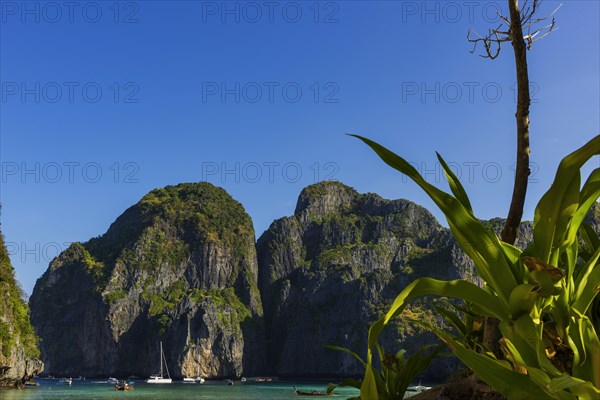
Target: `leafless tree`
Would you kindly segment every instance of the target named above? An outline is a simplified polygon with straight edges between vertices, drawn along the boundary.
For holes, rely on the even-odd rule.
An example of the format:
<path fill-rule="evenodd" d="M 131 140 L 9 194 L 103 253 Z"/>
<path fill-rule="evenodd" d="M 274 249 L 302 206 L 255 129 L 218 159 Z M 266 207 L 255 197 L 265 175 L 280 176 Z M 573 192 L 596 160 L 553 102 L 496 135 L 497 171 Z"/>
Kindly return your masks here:
<path fill-rule="evenodd" d="M 517 131 L 517 156 L 515 180 L 510 208 L 502 234 L 501 239 L 507 243 L 514 244 L 522 217 L 528 179 L 530 173 L 529 166 L 530 147 L 529 142 L 529 128 L 530 88 L 527 59 L 527 51 L 531 49 L 534 43 L 542 39 L 556 29 L 554 14 L 560 9 L 560 4 L 549 16 L 538 17 L 542 0 L 526 0 L 521 9 L 518 0 L 508 0 L 509 16 L 498 14 L 501 23 L 496 29 L 490 29 L 486 36 L 481 36 L 474 29 L 469 29 L 467 36 L 468 41 L 474 44 L 473 53 L 479 44 L 483 45 L 484 53 L 480 56 L 494 60 L 501 53 L 502 43 L 511 42 L 514 50 L 518 92 L 516 113 Z"/>
<path fill-rule="evenodd" d="M 497 28 L 489 30 L 487 36 L 481 36 L 473 28 L 469 29 L 467 36 L 468 41 L 474 44 L 472 54 L 476 51 L 478 43 L 481 43 L 484 47 L 485 53 L 480 55 L 482 58 L 496 59 L 500 53 L 503 43 L 510 42 L 515 44 L 514 40 L 522 36 L 526 49 L 530 50 L 534 42 L 541 40 L 556 29 L 555 20 L 554 16 L 562 4 L 557 7 L 548 17 L 536 18 L 543 0 L 525 1 L 521 10 L 517 1 L 509 0 L 510 14 L 509 18 L 499 13 L 498 16 L 502 22 Z M 521 22 L 513 28 L 512 24 L 517 21 Z M 540 27 L 540 24 L 550 21 L 545 25 Z M 518 20 L 514 18 L 518 16 Z"/>
<path fill-rule="evenodd" d="M 476 50 L 479 44 L 483 45 L 484 53 L 480 56 L 494 60 L 500 55 L 503 43 L 511 42 L 514 51 L 517 82 L 517 105 L 516 109 L 517 141 L 516 170 L 512 198 L 508 215 L 500 239 L 511 244 L 515 242 L 522 217 L 528 182 L 530 173 L 529 164 L 530 152 L 529 133 L 530 86 L 527 59 L 527 53 L 535 42 L 540 40 L 556 29 L 554 16 L 560 5 L 548 16 L 538 17 L 542 0 L 526 0 L 521 9 L 518 0 L 508 0 L 509 16 L 498 14 L 501 23 L 496 29 L 490 29 L 486 36 L 481 36 L 474 29 L 469 29 L 467 36 L 468 41 L 474 45 L 472 52 Z M 488 319 L 485 326 L 484 339 L 484 344 L 498 355 L 500 351 L 498 342 L 501 337 L 498 320 Z"/>

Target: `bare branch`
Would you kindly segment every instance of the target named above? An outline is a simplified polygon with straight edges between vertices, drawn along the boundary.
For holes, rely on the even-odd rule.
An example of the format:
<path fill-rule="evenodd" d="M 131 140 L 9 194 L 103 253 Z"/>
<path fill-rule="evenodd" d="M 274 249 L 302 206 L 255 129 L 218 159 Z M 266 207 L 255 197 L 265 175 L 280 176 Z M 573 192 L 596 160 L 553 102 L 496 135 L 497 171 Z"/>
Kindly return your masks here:
<path fill-rule="evenodd" d="M 563 4 L 561 3 L 550 15 L 543 17 L 535 17 L 539 11 L 543 0 L 526 0 L 520 13 L 521 31 L 527 33 L 523 33 L 523 39 L 527 45 L 527 49 L 530 50 L 534 42 L 541 40 L 556 29 L 554 16 Z M 473 28 L 469 29 L 467 36 L 468 42 L 473 44 L 473 49 L 469 52 L 474 53 L 481 42 L 485 52 L 480 56 L 484 58 L 494 59 L 498 57 L 501 51 L 502 43 L 513 41 L 510 19 L 498 12 L 497 15 L 504 22 L 494 29 L 490 29 L 486 36 L 480 36 Z M 536 26 L 552 17 L 551 23 L 537 29 Z M 505 31 L 501 29 L 505 23 L 507 27 Z"/>
<path fill-rule="evenodd" d="M 509 28 L 510 26 L 510 22 L 508 18 L 498 12 L 497 13 L 498 17 L 502 19 Z"/>
<path fill-rule="evenodd" d="M 549 34 L 554 31 L 558 29 L 558 28 L 552 30 L 547 32 L 540 37 L 532 41 L 535 42 L 536 42 L 543 39 Z"/>

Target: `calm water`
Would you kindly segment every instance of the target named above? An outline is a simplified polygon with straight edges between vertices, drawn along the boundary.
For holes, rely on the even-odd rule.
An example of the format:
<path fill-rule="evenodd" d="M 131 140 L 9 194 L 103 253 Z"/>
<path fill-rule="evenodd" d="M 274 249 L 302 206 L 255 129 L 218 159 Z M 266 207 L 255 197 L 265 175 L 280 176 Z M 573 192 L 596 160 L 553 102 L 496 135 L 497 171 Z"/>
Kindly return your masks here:
<path fill-rule="evenodd" d="M 227 385 L 226 382 L 207 382 L 203 385 L 193 384 L 174 383 L 169 385 L 151 385 L 140 382 L 136 382 L 134 391 L 120 392 L 115 391 L 114 386 L 107 384 L 93 384 L 88 381 L 73 381 L 72 386 L 60 384 L 55 380 L 38 380 L 41 386 L 19 390 L 0 391 L 0 400 L 58 400 L 71 399 L 76 400 L 108 399 L 165 400 L 185 400 L 189 399 L 222 400 L 266 400 L 307 399 L 311 397 L 300 397 L 293 392 L 293 386 L 302 390 L 326 390 L 327 382 L 289 382 L 283 381 L 263 383 L 255 383 L 251 382 L 243 383 L 237 382 L 232 386 Z M 357 390 L 345 388 L 335 390 L 337 400 L 346 399 L 358 394 Z"/>

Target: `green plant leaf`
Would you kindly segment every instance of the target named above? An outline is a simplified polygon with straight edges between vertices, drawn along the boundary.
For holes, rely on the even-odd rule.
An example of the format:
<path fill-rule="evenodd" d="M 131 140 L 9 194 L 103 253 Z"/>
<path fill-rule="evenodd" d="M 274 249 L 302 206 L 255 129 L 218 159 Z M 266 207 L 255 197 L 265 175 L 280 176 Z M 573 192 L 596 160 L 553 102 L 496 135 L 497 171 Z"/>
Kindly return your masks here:
<path fill-rule="evenodd" d="M 422 347 L 408 358 L 404 366 L 399 373 L 397 395 L 399 399 L 403 398 L 411 382 L 420 374 L 424 372 L 429 366 L 434 358 L 438 357 L 441 352 L 447 346 L 443 344 L 433 347 L 433 350 L 427 353 L 432 346 L 426 346 Z"/>
<path fill-rule="evenodd" d="M 456 198 L 471 215 L 474 215 L 470 201 L 462 185 L 459 180 L 454 173 L 447 164 L 440 154 L 436 152 L 437 157 L 443 168 L 449 184 L 450 188 L 452 192 Z"/>
<path fill-rule="evenodd" d="M 510 399 L 552 399 L 567 400 L 600 398 L 600 340 L 593 322 L 600 320 L 600 302 L 597 295 L 600 290 L 600 239 L 590 226 L 582 222 L 600 195 L 600 168 L 595 169 L 581 188 L 581 168 L 592 156 L 600 154 L 600 135 L 563 159 L 558 167 L 555 179 L 536 207 L 533 226 L 533 243 L 524 251 L 502 242 L 475 217 L 466 192 L 456 176 L 440 155 L 436 153 L 448 179 L 453 196 L 431 185 L 404 159 L 369 139 L 353 135 L 369 145 L 385 163 L 409 177 L 426 192 L 444 214 L 459 246 L 473 260 L 478 274 L 487 283 L 483 289 L 463 280 L 446 282 L 428 278 L 417 279 L 402 290 L 384 317 L 372 324 L 369 333 L 365 377 L 361 389 L 362 400 L 389 400 L 403 389 L 398 383 L 407 377 L 397 368 L 382 367 L 381 375 L 373 367 L 373 352 L 384 358 L 377 339 L 391 319 L 397 317 L 411 300 L 426 295 L 457 298 L 465 301 L 471 314 L 467 318 L 470 324 L 482 316 L 499 318 L 503 338 L 501 342 L 508 360 L 498 360 L 492 352 L 473 350 L 482 347 L 465 336 L 473 330 L 453 312 L 436 306 L 436 310 L 463 336 L 458 338 L 425 322 L 418 322 L 439 336 L 462 361 L 486 382 Z M 552 363 L 546 354 L 545 334 L 551 333 L 573 350 L 572 376 L 564 374 Z M 422 360 L 416 357 L 413 367 L 420 367 Z M 402 364 L 411 373 L 410 359 Z M 511 363 L 520 371 L 528 372 L 523 374 L 512 369 Z M 579 235 L 584 245 L 580 251 Z"/>
<path fill-rule="evenodd" d="M 553 251 L 557 249 L 564 236 L 569 221 L 576 212 L 579 202 L 580 169 L 592 156 L 600 154 L 600 135 L 597 135 L 583 146 L 566 157 L 560 163 L 554 180 L 550 188 L 540 200 L 535 210 L 533 232 L 536 256 L 548 263 L 555 265 L 555 261 L 551 259 Z"/>
<path fill-rule="evenodd" d="M 590 382 L 595 385 L 597 389 L 600 389 L 600 340 L 594 326 L 588 317 L 580 314 L 573 317 L 573 322 L 569 327 L 569 338 L 571 347 L 574 352 L 573 365 L 573 376 Z"/>
<path fill-rule="evenodd" d="M 341 383 L 337 384 L 332 383 L 328 385 L 327 392 L 329 394 L 333 393 L 334 390 L 339 387 L 352 387 L 360 390 L 361 388 L 361 381 L 355 380 L 357 379 L 347 378 L 349 379 L 344 379 Z M 358 398 L 360 397 L 356 397 L 349 399 L 350 400 L 360 399 Z"/>
<path fill-rule="evenodd" d="M 325 345 L 326 348 L 330 349 L 344 352 L 348 354 L 357 360 L 366 368 L 367 365 L 361 357 L 356 353 L 346 348 L 338 346 L 332 345 Z"/>
<path fill-rule="evenodd" d="M 430 278 L 421 278 L 414 281 L 402 290 L 385 316 L 372 324 L 369 330 L 368 341 L 367 364 L 368 368 L 365 374 L 364 383 L 368 380 L 375 380 L 374 372 L 371 370 L 373 349 L 378 348 L 378 339 L 384 328 L 391 318 L 395 317 L 400 314 L 410 300 L 425 295 L 436 295 L 461 299 L 473 304 L 477 303 L 479 311 L 484 315 L 498 318 L 503 321 L 510 317 L 507 309 L 496 297 L 470 282 L 461 280 L 447 281 L 441 281 Z M 369 372 L 370 376 L 366 373 Z"/>
<path fill-rule="evenodd" d="M 578 310 L 581 314 L 585 314 L 590 306 L 595 297 L 600 293 L 600 265 L 598 261 L 600 257 L 600 246 L 582 269 L 582 271 L 577 278 L 575 282 L 575 292 L 572 301 L 572 307 Z"/>
<path fill-rule="evenodd" d="M 446 343 L 463 363 L 477 374 L 480 378 L 509 399 L 522 400 L 529 400 L 533 399 L 540 400 L 545 399 L 550 400 L 555 398 L 549 393 L 533 383 L 531 379 L 527 376 L 506 368 L 505 364 L 488 356 L 469 349 L 465 347 L 457 341 L 449 339 Z"/>
<path fill-rule="evenodd" d="M 514 348 L 522 359 L 522 366 L 528 368 L 538 368 L 555 375 L 561 374 L 556 367 L 552 365 L 546 356 L 542 338 L 543 325 L 536 325 L 529 315 L 524 315 L 515 320 L 509 321 L 501 321 L 500 328 L 505 340 L 509 342 Z"/>
<path fill-rule="evenodd" d="M 597 201 L 600 196 L 600 168 L 596 168 L 590 175 L 581 190 L 579 198 L 579 206 L 568 224 L 568 228 L 561 246 L 567 247 L 577 240 L 577 233 L 580 227 L 592 206 Z"/>
<path fill-rule="evenodd" d="M 379 400 L 379 396 L 377 388 L 376 380 L 374 374 L 372 365 L 368 364 L 365 373 L 365 377 L 362 383 L 361 388 L 361 393 L 360 397 L 364 400 Z"/>
<path fill-rule="evenodd" d="M 516 318 L 524 314 L 529 314 L 534 306 L 539 294 L 540 288 L 538 285 L 528 284 L 523 284 L 517 286 L 512 292 L 509 300 L 510 304 L 511 315 Z"/>
<path fill-rule="evenodd" d="M 446 217 L 450 228 L 457 242 L 461 248 L 473 261 L 479 275 L 488 285 L 494 289 L 502 301 L 507 305 L 510 294 L 517 283 L 516 278 L 517 274 L 512 265 L 508 263 L 499 240 L 496 235 L 490 232 L 456 198 L 426 182 L 416 169 L 401 157 L 375 142 L 357 135 L 351 135 L 361 140 L 372 148 L 385 163 L 408 176 L 423 189 L 442 211 Z"/>
<path fill-rule="evenodd" d="M 396 298 L 385 316 L 384 324 L 388 324 L 389 320 L 400 314 L 408 302 L 415 298 L 426 295 L 435 295 L 460 299 L 477 305 L 483 311 L 485 316 L 495 317 L 504 320 L 509 318 L 509 314 L 507 308 L 494 296 L 472 283 L 463 280 L 443 281 L 430 278 L 420 278 L 407 285 Z"/>
<path fill-rule="evenodd" d="M 518 248 L 513 245 L 509 244 L 505 242 L 500 242 L 502 247 L 504 251 L 504 253 L 508 261 L 513 264 L 517 263 L 521 258 L 522 254 L 522 251 Z M 525 271 L 524 267 L 523 269 L 523 273 Z"/>
<path fill-rule="evenodd" d="M 434 308 L 439 314 L 445 318 L 447 322 L 454 326 L 461 335 L 466 336 L 469 330 L 461 318 L 453 312 L 442 307 L 434 306 Z"/>
<path fill-rule="evenodd" d="M 596 233 L 591 225 L 584 222 L 580 227 L 579 232 L 584 243 L 590 255 L 594 253 L 600 246 L 600 238 Z"/>
<path fill-rule="evenodd" d="M 564 390 L 568 390 L 575 395 L 581 400 L 594 400 L 600 398 L 600 390 L 594 387 L 591 382 L 575 378 L 565 373 L 564 373 L 559 377 L 553 378 L 548 385 L 550 390 L 558 392 Z"/>

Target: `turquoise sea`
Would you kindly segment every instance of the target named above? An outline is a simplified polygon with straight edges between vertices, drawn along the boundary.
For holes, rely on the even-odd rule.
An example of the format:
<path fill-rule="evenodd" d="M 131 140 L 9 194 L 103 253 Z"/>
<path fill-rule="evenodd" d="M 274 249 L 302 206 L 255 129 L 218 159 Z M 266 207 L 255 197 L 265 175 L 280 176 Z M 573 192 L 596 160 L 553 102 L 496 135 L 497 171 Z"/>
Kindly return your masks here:
<path fill-rule="evenodd" d="M 208 381 L 204 384 L 185 384 L 178 382 L 165 385 L 156 385 L 146 384 L 141 381 L 135 383 L 135 390 L 125 392 L 115 391 L 114 386 L 109 384 L 95 384 L 88 381 L 73 381 L 71 386 L 61 384 L 56 380 L 39 379 L 40 387 L 31 387 L 21 390 L 0 390 L 0 400 L 63 400 L 70 399 L 75 400 L 118 399 L 155 400 L 185 400 L 189 399 L 216 400 L 275 400 L 320 398 L 299 396 L 292 390 L 294 386 L 301 390 L 313 390 L 326 391 L 327 382 L 306 382 L 278 381 L 261 383 L 249 382 L 243 383 L 237 382 L 231 387 L 224 381 Z M 343 400 L 358 394 L 357 390 L 345 388 L 338 388 L 333 398 Z"/>

